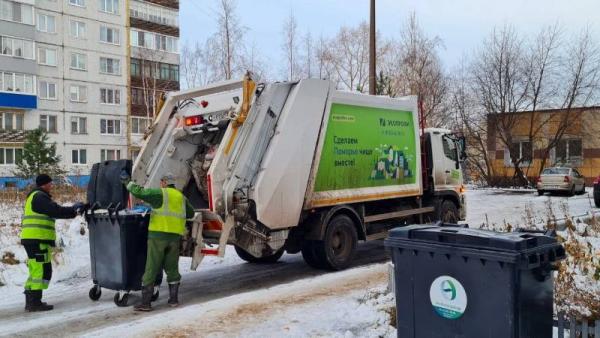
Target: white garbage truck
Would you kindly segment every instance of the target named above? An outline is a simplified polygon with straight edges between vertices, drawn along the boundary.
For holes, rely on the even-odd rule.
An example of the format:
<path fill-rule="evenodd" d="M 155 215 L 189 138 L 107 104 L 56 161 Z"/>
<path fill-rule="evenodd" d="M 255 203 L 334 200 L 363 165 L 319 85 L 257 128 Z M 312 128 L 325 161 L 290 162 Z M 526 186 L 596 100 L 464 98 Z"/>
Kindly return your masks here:
<path fill-rule="evenodd" d="M 283 253 L 301 253 L 305 261 L 312 267 L 337 270 L 345 268 L 352 260 L 359 242 L 385 238 L 389 229 L 405 224 L 434 221 L 457 222 L 464 219 L 466 211 L 461 163 L 464 157 L 464 139 L 444 129 L 420 129 L 416 97 L 390 98 L 337 90 L 329 80 L 307 79 L 299 81 L 256 84 L 247 76 L 243 80 L 222 82 L 199 88 L 170 93 L 166 98 L 134 163 L 132 177 L 137 183 L 147 187 L 157 187 L 161 176 L 170 171 L 178 178 L 177 185 L 197 208 L 197 215 L 183 241 L 182 255 L 193 257 L 192 268 L 196 268 L 205 255 L 223 256 L 228 245 L 232 245 L 243 260 L 256 263 L 276 262 Z"/>

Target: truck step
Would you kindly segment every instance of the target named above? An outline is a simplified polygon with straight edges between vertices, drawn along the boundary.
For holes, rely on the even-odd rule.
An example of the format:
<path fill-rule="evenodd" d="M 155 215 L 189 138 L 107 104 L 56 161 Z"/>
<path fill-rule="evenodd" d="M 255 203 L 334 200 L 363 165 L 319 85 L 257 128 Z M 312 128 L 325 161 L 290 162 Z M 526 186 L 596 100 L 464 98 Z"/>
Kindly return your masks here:
<path fill-rule="evenodd" d="M 202 250 L 201 248 L 201 253 L 205 255 L 207 255 L 218 256 L 219 252 L 219 249 L 217 248 L 203 248 Z"/>

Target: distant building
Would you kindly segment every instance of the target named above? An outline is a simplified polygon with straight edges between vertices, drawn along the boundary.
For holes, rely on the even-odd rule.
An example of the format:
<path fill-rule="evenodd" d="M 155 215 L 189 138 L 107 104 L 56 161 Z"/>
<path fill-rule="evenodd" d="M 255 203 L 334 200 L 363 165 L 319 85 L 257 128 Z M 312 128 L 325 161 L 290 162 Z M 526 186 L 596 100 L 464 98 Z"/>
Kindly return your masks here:
<path fill-rule="evenodd" d="M 179 89 L 178 18 L 179 1 L 95 0 L 0 0 L 0 189 L 9 186 L 21 186 L 25 183 L 12 176 L 16 163 L 21 160 L 25 131 L 37 128 L 45 129 L 62 157 L 62 165 L 73 183 L 87 185 L 91 164 L 105 160 L 128 158 L 139 149 L 141 139 L 156 111 L 157 99 L 146 100 L 147 104 L 140 105 L 140 97 L 145 98 L 147 93 L 157 94 Z"/>
<path fill-rule="evenodd" d="M 513 119 L 508 125 L 512 126 L 511 130 L 506 133 L 512 136 L 513 144 L 510 148 L 517 152 L 516 158 L 521 159 L 520 167 L 528 178 L 532 180 L 536 178 L 540 172 L 545 152 L 552 140 L 558 140 L 554 147 L 550 148 L 543 168 L 558 165 L 570 166 L 576 168 L 586 179 L 586 184 L 590 185 L 595 178 L 600 174 L 600 107 L 582 107 L 569 110 L 557 109 L 539 110 L 535 112 L 528 111 L 508 114 L 489 115 L 487 123 L 487 153 L 492 165 L 492 177 L 500 182 L 513 177 L 515 169 L 511 161 L 510 150 L 501 139 L 498 128 L 499 123 L 498 118 Z M 556 137 L 558 130 L 562 136 Z"/>

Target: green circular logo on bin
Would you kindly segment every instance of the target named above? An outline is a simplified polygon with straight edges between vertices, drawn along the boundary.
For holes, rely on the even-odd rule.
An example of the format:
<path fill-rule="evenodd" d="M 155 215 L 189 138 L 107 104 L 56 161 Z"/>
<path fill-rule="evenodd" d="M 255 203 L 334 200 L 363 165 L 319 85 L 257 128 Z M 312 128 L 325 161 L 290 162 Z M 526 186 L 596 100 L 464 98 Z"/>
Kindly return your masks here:
<path fill-rule="evenodd" d="M 430 288 L 430 299 L 433 307 L 437 314 L 444 318 L 451 319 L 457 319 L 461 317 L 465 311 L 467 306 L 467 297 L 465 289 L 459 281 L 452 277 L 448 276 L 440 276 L 433 281 Z"/>

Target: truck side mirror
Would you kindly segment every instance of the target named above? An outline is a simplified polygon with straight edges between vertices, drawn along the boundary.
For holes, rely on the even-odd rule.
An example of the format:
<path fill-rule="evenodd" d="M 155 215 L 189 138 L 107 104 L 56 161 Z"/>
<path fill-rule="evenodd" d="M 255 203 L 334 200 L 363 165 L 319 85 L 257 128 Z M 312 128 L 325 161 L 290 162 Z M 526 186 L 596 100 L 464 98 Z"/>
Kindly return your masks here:
<path fill-rule="evenodd" d="M 464 136 L 460 136 L 457 141 L 459 149 L 460 159 L 461 163 L 465 161 L 467 157 L 466 148 L 466 140 Z"/>

